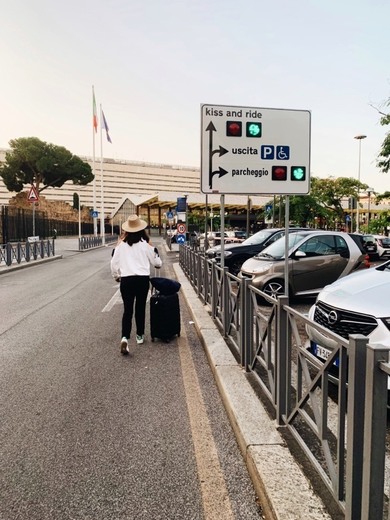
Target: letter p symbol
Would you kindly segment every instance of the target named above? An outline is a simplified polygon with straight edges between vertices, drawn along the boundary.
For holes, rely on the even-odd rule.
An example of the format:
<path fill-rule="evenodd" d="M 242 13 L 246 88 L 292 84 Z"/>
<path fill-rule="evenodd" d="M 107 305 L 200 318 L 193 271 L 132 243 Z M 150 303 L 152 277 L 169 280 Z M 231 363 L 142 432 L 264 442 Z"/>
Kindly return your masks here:
<path fill-rule="evenodd" d="M 269 160 L 273 160 L 274 159 L 275 151 L 275 147 L 272 145 L 262 145 L 261 148 L 261 159 Z"/>

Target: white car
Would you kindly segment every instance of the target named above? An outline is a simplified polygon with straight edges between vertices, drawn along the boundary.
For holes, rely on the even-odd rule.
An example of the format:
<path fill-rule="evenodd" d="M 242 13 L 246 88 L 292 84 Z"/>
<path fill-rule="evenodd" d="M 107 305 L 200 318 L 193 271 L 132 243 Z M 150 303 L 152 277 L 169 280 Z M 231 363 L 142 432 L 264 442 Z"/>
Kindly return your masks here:
<path fill-rule="evenodd" d="M 379 235 L 374 235 L 377 244 L 377 248 L 378 256 L 381 258 L 390 256 L 390 237 Z"/>
<path fill-rule="evenodd" d="M 377 267 L 353 273 L 325 287 L 318 295 L 316 302 L 309 310 L 310 319 L 342 337 L 348 339 L 350 334 L 361 334 L 369 338 L 370 344 L 379 344 L 390 347 L 390 260 Z M 319 358 L 326 359 L 337 343 L 310 325 L 305 325 L 310 341 L 310 351 Z"/>

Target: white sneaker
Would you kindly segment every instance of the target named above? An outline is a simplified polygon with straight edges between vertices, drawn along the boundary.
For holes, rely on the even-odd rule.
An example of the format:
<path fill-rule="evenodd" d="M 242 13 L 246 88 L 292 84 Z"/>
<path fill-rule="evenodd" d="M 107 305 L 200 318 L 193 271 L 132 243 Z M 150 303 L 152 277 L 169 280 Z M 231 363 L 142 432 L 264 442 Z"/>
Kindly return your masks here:
<path fill-rule="evenodd" d="M 144 335 L 136 335 L 136 341 L 138 345 L 139 345 L 144 343 Z"/>
<path fill-rule="evenodd" d="M 126 337 L 123 337 L 121 341 L 120 348 L 121 346 L 121 354 L 123 355 L 127 355 L 129 353 L 128 346 L 128 341 Z"/>

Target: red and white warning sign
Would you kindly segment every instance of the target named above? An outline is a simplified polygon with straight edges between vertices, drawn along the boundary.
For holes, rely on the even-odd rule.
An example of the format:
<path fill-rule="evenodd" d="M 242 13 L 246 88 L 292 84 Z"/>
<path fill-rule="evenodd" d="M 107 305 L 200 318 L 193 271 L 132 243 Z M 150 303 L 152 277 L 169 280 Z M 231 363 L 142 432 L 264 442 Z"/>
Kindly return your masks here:
<path fill-rule="evenodd" d="M 179 223 L 177 226 L 177 232 L 180 234 L 184 234 L 186 231 L 186 225 L 183 223 Z"/>
<path fill-rule="evenodd" d="M 27 198 L 29 202 L 35 202 L 39 200 L 39 198 L 38 193 L 35 187 L 35 186 L 32 185 L 28 194 L 28 196 Z"/>

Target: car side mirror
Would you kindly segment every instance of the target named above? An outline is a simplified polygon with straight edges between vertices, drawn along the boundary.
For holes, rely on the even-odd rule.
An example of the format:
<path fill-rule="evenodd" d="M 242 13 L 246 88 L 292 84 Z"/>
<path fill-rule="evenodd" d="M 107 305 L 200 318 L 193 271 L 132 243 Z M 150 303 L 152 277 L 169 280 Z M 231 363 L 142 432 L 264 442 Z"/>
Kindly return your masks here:
<path fill-rule="evenodd" d="M 295 252 L 293 256 L 297 258 L 302 258 L 307 256 L 305 252 L 300 250 L 299 250 L 295 251 Z"/>

